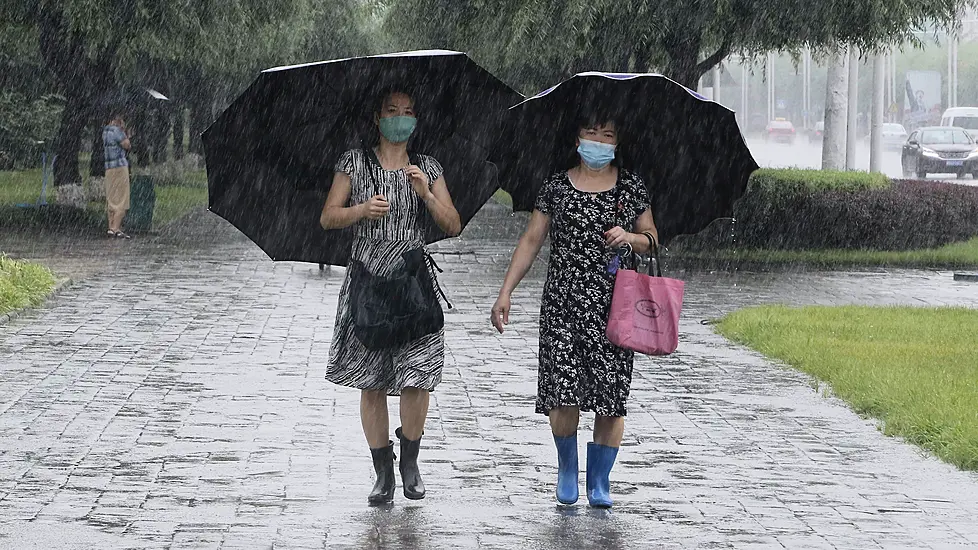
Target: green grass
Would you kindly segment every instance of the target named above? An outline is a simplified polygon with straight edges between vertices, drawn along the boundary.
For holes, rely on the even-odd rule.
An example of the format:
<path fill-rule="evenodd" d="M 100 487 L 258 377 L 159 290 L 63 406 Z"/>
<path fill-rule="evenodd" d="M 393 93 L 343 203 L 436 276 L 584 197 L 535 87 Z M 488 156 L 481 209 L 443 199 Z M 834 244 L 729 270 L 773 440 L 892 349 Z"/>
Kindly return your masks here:
<path fill-rule="evenodd" d="M 206 186 L 191 185 L 193 186 L 169 186 L 156 188 L 156 201 L 153 222 L 154 226 L 158 228 L 174 220 L 178 219 L 192 210 L 199 207 L 206 207 L 208 195 Z"/>
<path fill-rule="evenodd" d="M 0 227 L 23 228 L 47 226 L 90 228 L 101 228 L 105 223 L 105 202 L 92 202 L 82 211 L 75 212 L 55 205 L 40 209 L 27 209 L 15 208 L 17 204 L 35 204 L 41 191 L 41 169 L 19 171 L 0 171 Z M 159 178 L 155 187 L 157 196 L 154 211 L 154 227 L 158 228 L 184 215 L 193 209 L 207 206 L 207 179 L 205 170 L 189 172 L 182 180 Z M 49 203 L 55 203 L 53 184 L 49 183 L 46 198 Z"/>
<path fill-rule="evenodd" d="M 42 169 L 37 169 L 18 171 L 0 171 L 0 205 L 14 205 L 23 203 L 34 204 L 38 200 L 42 186 Z M 46 196 L 48 201 L 54 200 L 53 184 L 49 183 Z"/>
<path fill-rule="evenodd" d="M 507 192 L 499 188 L 494 194 L 492 198 L 497 202 L 506 206 L 512 207 L 513 203 L 511 195 Z"/>
<path fill-rule="evenodd" d="M 38 264 L 13 260 L 0 254 L 0 315 L 13 310 L 36 306 L 51 292 L 55 285 L 55 278 L 51 271 L 43 266 Z"/>
<path fill-rule="evenodd" d="M 840 268 L 866 266 L 912 268 L 978 268 L 978 237 L 967 241 L 949 244 L 939 248 L 904 251 L 852 250 L 724 250 L 690 253 L 689 257 L 707 260 L 783 265 L 804 265 L 820 268 Z"/>
<path fill-rule="evenodd" d="M 741 310 L 726 317 L 718 325 L 719 332 L 730 339 L 755 349 L 767 356 L 782 361 L 831 385 L 834 394 L 848 402 L 858 413 L 880 419 L 884 433 L 900 437 L 931 451 L 944 460 L 966 470 L 978 470 L 978 310 L 955 308 L 804 307 L 765 306 Z"/>

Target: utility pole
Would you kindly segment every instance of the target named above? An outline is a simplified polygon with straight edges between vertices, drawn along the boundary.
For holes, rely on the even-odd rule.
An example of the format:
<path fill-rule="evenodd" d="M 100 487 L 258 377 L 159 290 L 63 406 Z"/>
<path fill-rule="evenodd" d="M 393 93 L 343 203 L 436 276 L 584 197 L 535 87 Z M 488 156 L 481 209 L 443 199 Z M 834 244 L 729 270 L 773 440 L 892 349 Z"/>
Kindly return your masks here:
<path fill-rule="evenodd" d="M 774 78 L 774 53 L 768 53 L 767 60 L 767 98 L 768 102 L 767 111 L 768 109 L 767 117 L 768 121 L 774 120 L 776 117 L 776 104 Z"/>
<path fill-rule="evenodd" d="M 958 104 L 957 98 L 958 84 L 958 36 L 949 36 L 948 53 L 949 70 L 948 71 L 948 107 L 956 107 Z"/>
<path fill-rule="evenodd" d="M 740 61 L 742 70 L 741 95 L 741 117 L 743 132 L 747 134 L 750 119 L 749 114 L 749 102 L 750 80 L 750 72 L 745 58 L 741 57 Z"/>
<path fill-rule="evenodd" d="M 810 50 L 806 49 L 802 60 L 803 98 L 802 107 L 804 112 L 803 121 L 803 126 L 806 130 L 810 127 L 811 111 L 811 55 Z"/>
<path fill-rule="evenodd" d="M 720 81 L 721 69 L 722 61 L 713 70 L 713 100 L 717 103 L 722 104 L 720 100 Z"/>
<path fill-rule="evenodd" d="M 873 65 L 873 88 L 871 134 L 870 172 L 882 172 L 882 132 L 885 98 L 884 90 L 885 72 L 885 66 L 888 62 L 885 54 L 876 54 Z"/>
<path fill-rule="evenodd" d="M 859 60 L 858 51 L 855 46 L 851 46 L 849 55 L 848 86 L 847 128 L 846 139 L 846 169 L 851 170 L 856 170 L 856 150 L 858 138 L 858 78 Z"/>

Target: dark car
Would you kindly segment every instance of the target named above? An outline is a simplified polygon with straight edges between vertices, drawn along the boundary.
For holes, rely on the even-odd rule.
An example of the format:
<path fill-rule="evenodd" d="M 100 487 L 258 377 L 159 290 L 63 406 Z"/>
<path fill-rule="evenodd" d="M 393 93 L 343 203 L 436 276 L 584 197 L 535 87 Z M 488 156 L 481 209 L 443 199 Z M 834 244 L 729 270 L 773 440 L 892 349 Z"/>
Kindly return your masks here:
<path fill-rule="evenodd" d="M 959 178 L 967 174 L 978 174 L 978 144 L 963 128 L 934 126 L 919 128 L 911 133 L 902 151 L 902 164 L 904 176 L 924 178 L 931 173 L 955 173 Z"/>
<path fill-rule="evenodd" d="M 822 144 L 824 129 L 824 121 L 818 121 L 811 130 L 810 128 L 808 135 L 809 137 L 809 142 L 812 144 Z"/>
<path fill-rule="evenodd" d="M 767 125 L 765 137 L 766 141 L 793 144 L 795 140 L 796 134 L 795 129 L 792 123 L 782 118 L 778 118 Z"/>

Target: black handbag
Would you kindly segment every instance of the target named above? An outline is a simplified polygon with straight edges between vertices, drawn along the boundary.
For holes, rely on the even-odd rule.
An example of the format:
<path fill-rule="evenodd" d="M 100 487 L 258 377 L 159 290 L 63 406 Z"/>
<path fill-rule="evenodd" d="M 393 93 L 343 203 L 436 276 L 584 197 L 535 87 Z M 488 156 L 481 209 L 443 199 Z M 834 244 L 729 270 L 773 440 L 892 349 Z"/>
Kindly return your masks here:
<path fill-rule="evenodd" d="M 432 273 L 432 268 L 441 271 L 424 248 L 420 246 L 402 253 L 403 266 L 388 276 L 373 275 L 362 262 L 355 260 L 350 261 L 351 293 L 350 300 L 354 334 L 367 349 L 376 351 L 398 347 L 424 336 L 437 332 L 444 327 L 444 315 L 439 299 L 439 294 L 444 298 L 450 310 L 452 308 Z M 375 194 L 379 193 L 370 162 L 370 151 L 364 150 L 368 165 L 367 169 L 374 187 Z"/>

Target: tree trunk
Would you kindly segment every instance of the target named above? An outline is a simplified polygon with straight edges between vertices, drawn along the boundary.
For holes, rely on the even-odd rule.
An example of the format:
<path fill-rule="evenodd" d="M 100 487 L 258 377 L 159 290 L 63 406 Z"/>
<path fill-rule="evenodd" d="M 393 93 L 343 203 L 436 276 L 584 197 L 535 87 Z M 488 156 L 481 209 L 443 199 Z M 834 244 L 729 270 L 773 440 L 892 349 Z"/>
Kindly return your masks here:
<path fill-rule="evenodd" d="M 700 47 L 701 41 L 697 38 L 693 38 L 674 47 L 666 49 L 669 58 L 666 75 L 680 84 L 692 90 L 697 90 L 699 80 L 705 71 L 700 68 L 699 63 Z"/>
<path fill-rule="evenodd" d="M 209 124 L 210 121 L 211 93 L 204 93 L 195 97 L 191 105 L 190 121 L 189 125 L 190 129 L 190 152 L 202 155 L 203 149 L 200 137 Z"/>
<path fill-rule="evenodd" d="M 104 162 L 104 149 L 100 130 L 102 125 L 96 125 L 92 134 L 92 152 L 89 167 L 89 177 L 104 177 L 105 173 Z"/>
<path fill-rule="evenodd" d="M 185 124 L 185 109 L 183 103 L 177 103 L 173 113 L 173 154 L 175 159 L 182 159 L 184 155 Z"/>
<path fill-rule="evenodd" d="M 78 161 L 84 128 L 91 113 L 88 104 L 88 99 L 83 90 L 78 90 L 68 94 L 67 99 L 61 119 L 60 128 L 54 144 L 54 151 L 58 158 L 54 168 L 54 182 L 55 186 L 80 184 L 82 180 L 79 170 Z"/>
<path fill-rule="evenodd" d="M 846 121 L 847 101 L 847 70 L 845 64 L 845 52 L 831 58 L 828 68 L 826 91 L 824 129 L 823 133 L 822 170 L 844 170 L 845 164 L 847 120 Z"/>

